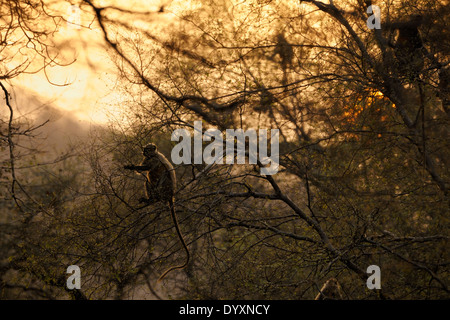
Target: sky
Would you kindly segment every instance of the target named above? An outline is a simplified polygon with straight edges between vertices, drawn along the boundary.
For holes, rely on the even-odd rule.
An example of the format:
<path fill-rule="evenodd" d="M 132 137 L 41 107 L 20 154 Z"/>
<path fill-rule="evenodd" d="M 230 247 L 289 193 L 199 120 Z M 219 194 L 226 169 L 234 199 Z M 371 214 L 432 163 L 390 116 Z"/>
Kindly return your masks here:
<path fill-rule="evenodd" d="M 74 62 L 69 65 L 48 67 L 44 70 L 33 74 L 22 74 L 11 81 L 16 93 L 39 97 L 39 103 L 43 102 L 59 109 L 67 116 L 75 117 L 82 121 L 104 124 L 108 122 L 108 117 L 120 113 L 120 104 L 123 99 L 120 92 L 115 89 L 117 78 L 117 71 L 106 50 L 101 30 L 93 24 L 89 28 L 77 26 L 81 21 L 82 25 L 87 26 L 89 22 L 76 6 L 71 6 L 67 1 L 60 10 L 70 23 L 64 23 L 54 38 L 64 62 Z M 149 5 L 150 1 L 134 1 Z M 27 112 L 31 106 L 21 108 Z M 126 1 L 126 7 L 130 8 L 130 2 Z M 158 10 L 152 7 L 146 10 Z M 132 8 L 138 10 L 137 5 Z M 119 6 L 121 1 L 116 1 Z"/>
<path fill-rule="evenodd" d="M 102 48 L 98 31 L 74 27 L 67 25 L 59 31 L 55 38 L 62 51 L 63 61 L 74 61 L 71 65 L 49 67 L 34 74 L 22 74 L 14 80 L 15 91 L 22 91 L 27 94 L 40 97 L 39 101 L 50 104 L 61 109 L 65 114 L 77 117 L 81 120 L 104 123 L 107 119 L 104 109 L 108 103 L 108 98 L 111 103 L 114 98 L 109 94 L 108 87 L 113 84 L 111 79 L 115 72 L 112 64 L 107 54 Z"/>

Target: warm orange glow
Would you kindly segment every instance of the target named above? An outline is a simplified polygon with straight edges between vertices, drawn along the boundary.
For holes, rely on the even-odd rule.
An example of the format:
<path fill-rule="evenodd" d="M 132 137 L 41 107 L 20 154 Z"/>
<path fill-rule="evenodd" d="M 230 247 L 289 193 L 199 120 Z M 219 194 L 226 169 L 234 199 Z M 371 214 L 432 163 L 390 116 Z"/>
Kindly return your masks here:
<path fill-rule="evenodd" d="M 387 115 L 383 114 L 383 109 L 389 105 L 395 108 L 395 105 L 392 104 L 388 98 L 387 98 L 379 91 L 371 89 L 367 89 L 354 100 L 352 101 L 347 100 L 344 109 L 343 115 L 344 121 L 350 128 L 357 124 L 360 119 L 361 115 L 363 111 L 370 111 L 378 114 L 378 118 L 373 118 L 381 122 L 386 122 L 388 119 Z M 355 140 L 359 140 L 360 138 L 358 134 L 348 133 L 344 136 Z M 377 135 L 379 138 L 383 136 L 379 134 Z"/>
<path fill-rule="evenodd" d="M 104 49 L 103 36 L 99 28 L 92 24 L 92 17 L 86 7 L 78 12 L 75 6 L 71 6 L 70 2 L 58 2 L 51 8 L 53 13 L 64 16 L 70 23 L 62 22 L 59 30 L 54 35 L 55 44 L 60 52 L 58 57 L 63 64 L 73 63 L 69 65 L 55 66 L 50 66 L 36 73 L 30 74 L 23 74 L 12 80 L 12 84 L 20 88 L 20 94 L 40 97 L 39 101 L 45 101 L 62 110 L 65 115 L 86 121 L 98 123 L 106 123 L 110 116 L 121 114 L 121 103 L 123 99 L 123 93 L 114 89 L 117 82 L 117 72 L 115 66 Z M 138 0 L 126 2 L 125 7 L 145 11 L 158 11 L 161 1 L 146 1 Z M 98 5 L 116 5 L 124 8 L 124 1 L 102 1 L 105 3 L 97 2 Z M 22 106 L 22 109 L 33 109 L 39 106 Z M 43 65 L 36 65 L 36 70 Z"/>

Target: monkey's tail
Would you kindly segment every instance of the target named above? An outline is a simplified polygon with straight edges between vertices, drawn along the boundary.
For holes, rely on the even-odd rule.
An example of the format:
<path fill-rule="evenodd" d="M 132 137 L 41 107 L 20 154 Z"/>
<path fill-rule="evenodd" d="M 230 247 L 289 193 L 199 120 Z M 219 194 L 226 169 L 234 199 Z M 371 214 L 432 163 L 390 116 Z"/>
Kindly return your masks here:
<path fill-rule="evenodd" d="M 179 239 L 183 246 L 185 250 L 186 254 L 186 259 L 184 263 L 184 264 L 178 266 L 174 266 L 165 271 L 159 278 L 157 282 L 159 282 L 169 273 L 174 270 L 179 269 L 184 269 L 188 264 L 190 260 L 190 253 L 183 236 L 179 227 L 179 225 L 177 217 L 175 213 L 174 207 L 174 203 L 173 198 L 170 202 L 170 207 L 172 219 Z"/>

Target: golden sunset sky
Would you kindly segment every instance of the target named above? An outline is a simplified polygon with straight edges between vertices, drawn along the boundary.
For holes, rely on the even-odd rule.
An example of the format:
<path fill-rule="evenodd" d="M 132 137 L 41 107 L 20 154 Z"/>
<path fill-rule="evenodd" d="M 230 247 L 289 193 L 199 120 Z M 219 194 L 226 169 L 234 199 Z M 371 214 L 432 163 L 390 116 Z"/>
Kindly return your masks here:
<path fill-rule="evenodd" d="M 116 68 L 109 55 L 103 42 L 103 34 L 96 24 L 91 22 L 94 20 L 87 7 L 81 9 L 66 2 L 52 9 L 69 21 L 73 21 L 76 24 L 64 23 L 54 36 L 55 43 L 59 52 L 58 60 L 71 64 L 63 66 L 50 66 L 36 73 L 22 74 L 11 81 L 14 88 L 13 95 L 24 95 L 38 97 L 35 103 L 51 105 L 61 110 L 63 116 L 71 116 L 83 121 L 98 123 L 106 123 L 109 117 L 120 114 L 120 105 L 124 94 L 114 89 L 118 85 Z M 112 5 L 128 9 L 157 12 L 161 5 L 161 1 L 109 1 L 97 2 L 100 6 Z M 155 23 L 160 27 L 173 19 L 173 14 L 169 11 L 163 14 L 155 15 Z M 37 109 L 39 105 L 18 106 L 19 112 L 27 112 L 31 109 Z M 25 99 L 32 104 L 33 99 Z M 35 69 L 40 67 L 37 62 Z"/>

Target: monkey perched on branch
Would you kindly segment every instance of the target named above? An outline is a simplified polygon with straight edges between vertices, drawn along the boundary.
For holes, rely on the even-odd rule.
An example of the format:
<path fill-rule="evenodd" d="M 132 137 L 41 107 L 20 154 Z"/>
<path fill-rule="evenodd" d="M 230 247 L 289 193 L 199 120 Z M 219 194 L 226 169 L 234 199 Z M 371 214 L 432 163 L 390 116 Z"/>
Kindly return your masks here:
<path fill-rule="evenodd" d="M 287 69 L 292 66 L 292 62 L 294 57 L 294 52 L 292 46 L 286 39 L 283 33 L 279 33 L 276 38 L 276 42 L 275 49 L 271 57 L 272 61 L 277 54 L 280 58 L 280 63 L 283 71 L 283 75 L 282 84 L 285 85 L 287 84 Z"/>
<path fill-rule="evenodd" d="M 389 40 L 388 44 L 394 51 L 397 62 L 397 68 L 399 72 L 404 74 L 408 80 L 417 80 L 424 68 L 426 58 L 430 65 L 429 69 L 440 69 L 449 63 L 443 63 L 438 60 L 432 52 L 428 51 L 421 36 L 420 28 L 428 30 L 427 39 L 430 35 L 429 32 L 438 16 L 448 16 L 449 8 L 443 7 L 431 12 L 411 15 L 407 20 L 383 24 L 382 29 L 386 30 L 397 31 L 398 35 L 395 42 Z M 435 29 L 434 34 L 438 33 Z"/>
<path fill-rule="evenodd" d="M 424 54 L 423 52 L 424 48 L 418 27 L 422 24 L 424 19 L 422 15 L 413 15 L 408 21 L 385 24 L 384 27 L 393 30 L 398 30 L 398 36 L 395 43 L 389 42 L 389 44 L 394 50 L 397 62 L 398 71 L 410 79 L 417 79 L 421 72 L 424 66 Z"/>
<path fill-rule="evenodd" d="M 130 165 L 124 166 L 124 169 L 133 170 L 137 171 L 138 173 L 147 172 L 147 179 L 145 183 L 145 193 L 147 197 L 142 198 L 138 201 L 142 203 L 152 204 L 158 201 L 172 201 L 176 186 L 176 176 L 175 171 L 172 165 L 163 154 L 158 151 L 156 145 L 152 144 L 148 144 L 143 149 L 143 154 L 144 158 L 140 165 Z"/>
<path fill-rule="evenodd" d="M 276 38 L 276 44 L 275 49 L 272 56 L 272 60 L 276 55 L 279 55 L 283 69 L 284 69 L 291 65 L 293 60 L 294 54 L 292 46 L 286 39 L 284 35 L 285 34 L 279 33 Z"/>
<path fill-rule="evenodd" d="M 155 144 L 148 144 L 143 149 L 143 153 L 144 159 L 140 165 L 125 165 L 123 169 L 134 170 L 140 173 L 141 172 L 147 172 L 147 178 L 145 184 L 145 192 L 147 197 L 139 199 L 141 203 L 151 204 L 159 201 L 168 204 L 170 209 L 173 222 L 178 236 L 186 252 L 187 257 L 185 262 L 183 265 L 171 267 L 160 276 L 159 280 L 162 280 L 170 271 L 177 269 L 183 269 L 188 265 L 190 257 L 190 253 L 180 229 L 174 207 L 174 196 L 176 188 L 176 177 L 175 170 L 172 165 L 163 154 L 158 151 Z"/>

